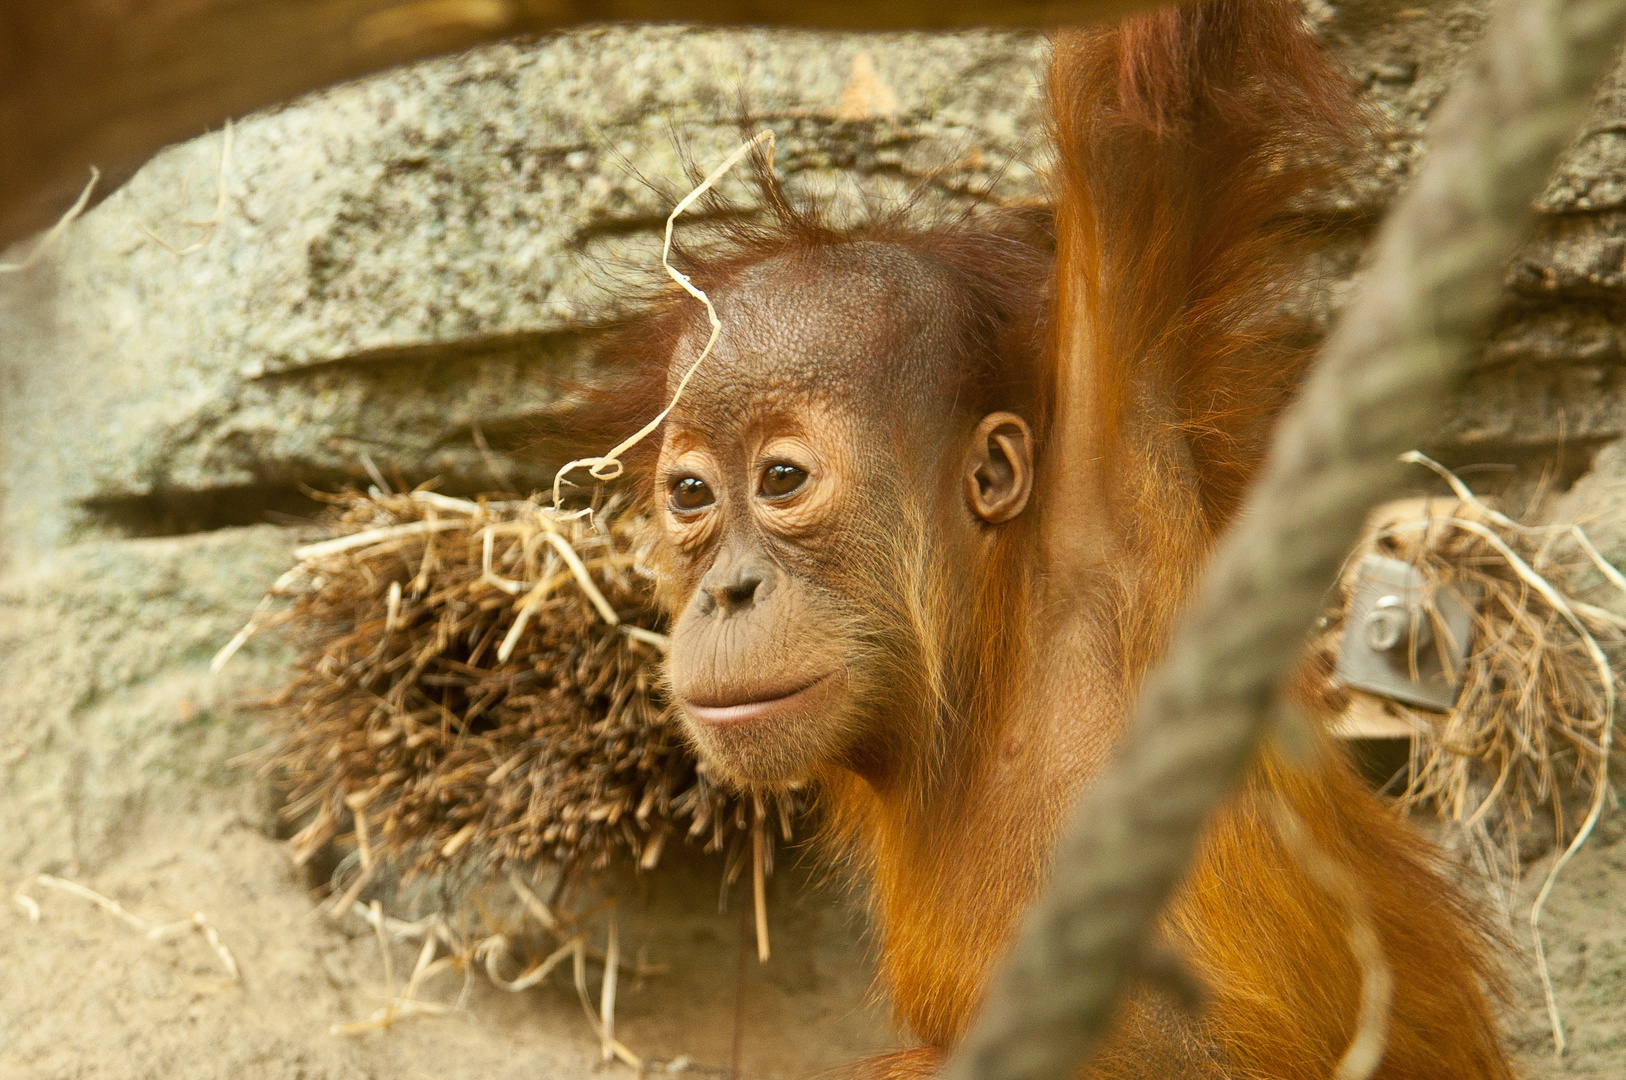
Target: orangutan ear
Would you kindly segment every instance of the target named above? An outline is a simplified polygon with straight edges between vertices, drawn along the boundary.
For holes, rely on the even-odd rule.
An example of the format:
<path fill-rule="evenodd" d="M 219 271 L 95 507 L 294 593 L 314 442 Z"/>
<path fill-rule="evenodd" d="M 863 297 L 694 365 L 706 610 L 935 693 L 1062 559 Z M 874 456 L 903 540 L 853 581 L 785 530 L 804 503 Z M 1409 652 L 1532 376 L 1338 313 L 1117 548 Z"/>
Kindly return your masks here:
<path fill-rule="evenodd" d="M 1032 437 L 1029 426 L 1021 417 L 1009 412 L 996 412 L 983 417 L 972 434 L 965 475 L 965 488 L 968 504 L 975 515 L 992 525 L 1012 520 L 1024 510 L 1031 494 L 1033 478 Z"/>

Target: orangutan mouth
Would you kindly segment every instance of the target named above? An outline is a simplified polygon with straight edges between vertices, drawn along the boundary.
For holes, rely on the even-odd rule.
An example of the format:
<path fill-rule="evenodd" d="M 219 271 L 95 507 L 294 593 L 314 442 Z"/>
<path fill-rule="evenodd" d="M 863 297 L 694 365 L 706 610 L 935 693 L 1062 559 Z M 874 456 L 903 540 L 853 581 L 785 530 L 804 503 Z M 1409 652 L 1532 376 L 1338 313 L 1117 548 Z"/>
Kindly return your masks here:
<path fill-rule="evenodd" d="M 834 688 L 836 673 L 831 672 L 784 692 L 772 690 L 765 694 L 758 690 L 724 696 L 708 702 L 689 699 L 683 701 L 683 708 L 694 720 L 712 726 L 722 727 L 769 721 L 788 715 L 805 711 Z"/>

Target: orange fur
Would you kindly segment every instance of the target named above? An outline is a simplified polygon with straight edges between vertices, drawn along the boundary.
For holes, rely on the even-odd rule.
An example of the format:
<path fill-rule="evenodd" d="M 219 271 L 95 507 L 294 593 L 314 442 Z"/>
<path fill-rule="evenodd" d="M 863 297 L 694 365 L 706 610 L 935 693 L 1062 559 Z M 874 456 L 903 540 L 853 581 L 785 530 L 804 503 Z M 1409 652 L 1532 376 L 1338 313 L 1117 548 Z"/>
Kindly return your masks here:
<path fill-rule="evenodd" d="M 1438 856 L 1427 843 L 1367 792 L 1339 753 L 1324 747 L 1319 763 L 1294 768 L 1268 752 L 1245 792 L 1211 823 L 1187 882 L 1165 919 L 1169 934 L 1211 993 L 1204 1020 L 1236 1075 L 1295 1079 L 1328 1078 L 1353 1037 L 1361 976 L 1344 938 L 1350 912 L 1308 878 L 1269 822 L 1268 800 L 1283 799 L 1306 824 L 1316 848 L 1345 867 L 1361 885 L 1395 983 L 1389 1038 L 1379 1078 L 1503 1078 L 1511 1075 L 1497 1043 L 1494 1022 L 1484 990 L 1499 985 L 1479 918 L 1439 876 Z"/>
<path fill-rule="evenodd" d="M 1305 35 L 1288 0 L 1210 0 L 1060 37 L 1050 83 L 1057 150 L 1055 308 L 1049 365 L 1033 373 L 1039 453 L 1038 514 L 965 583 L 941 578 L 911 585 L 928 611 L 926 637 L 963 662 L 955 706 L 939 712 L 929 767 L 886 791 L 840 772 L 821 778 L 831 837 L 866 879 L 881 932 L 883 971 L 901 1019 L 929 1046 L 944 1052 L 961 1037 L 1020 912 L 1044 879 L 1056 827 L 1079 787 L 1103 767 L 1145 668 L 1162 652 L 1170 624 L 1263 453 L 1271 424 L 1293 388 L 1307 355 L 1270 313 L 1297 238 L 1280 224 L 1285 202 L 1316 178 L 1354 112 L 1342 80 Z M 1297 768 L 1267 756 L 1244 793 L 1211 824 L 1188 883 L 1164 917 L 1165 937 L 1211 994 L 1200 1018 L 1178 1017 L 1144 990 L 1129 1002 L 1092 1075 L 1328 1076 L 1353 1035 L 1360 975 L 1343 936 L 1347 915 L 1297 868 L 1259 804 L 1281 797 L 1304 819 L 1315 842 L 1359 879 L 1397 981 L 1383 1078 L 1506 1078 L 1487 995 L 1497 983 L 1481 927 L 1436 869 L 1426 844 L 1364 791 L 1338 753 L 1325 747 L 1318 763 Z M 927 1073 L 935 1056 L 926 1051 L 872 1061 L 860 1075 L 903 1078 Z"/>
<path fill-rule="evenodd" d="M 1156 653 L 1213 537 L 1224 527 L 1264 449 L 1271 423 L 1293 388 L 1307 356 L 1269 314 L 1296 239 L 1279 221 L 1285 202 L 1326 172 L 1324 152 L 1338 144 L 1354 111 L 1344 82 L 1299 26 L 1296 12 L 1282 0 L 1226 0 L 1151 12 L 1116 26 L 1064 33 L 1056 42 L 1049 87 L 1057 160 L 1055 200 L 1057 240 L 1056 397 L 1059 406 L 1087 415 L 1090 452 L 1111 482 L 1101 493 L 1119 526 L 1112 554 L 1125 590 L 1127 678 L 1132 686 Z"/>
<path fill-rule="evenodd" d="M 865 506 L 904 517 L 858 523 L 852 534 L 880 538 L 851 573 L 866 585 L 888 725 L 867 769 L 832 761 L 814 777 L 829 849 L 844 857 L 865 889 L 877 923 L 880 967 L 898 1015 L 923 1045 L 863 1064 L 853 1075 L 898 1080 L 929 1075 L 965 1032 L 1020 915 L 1046 877 L 1056 832 L 1082 787 L 1107 766 L 1144 673 L 1164 649 L 1170 624 L 1240 500 L 1308 354 L 1273 311 L 1300 237 L 1282 225 L 1287 202 L 1320 175 L 1355 113 L 1343 80 L 1306 36 L 1290 0 L 1203 0 L 1058 37 L 1049 90 L 1056 148 L 1054 261 L 1022 221 L 913 231 L 894 220 L 843 233 L 792 207 L 765 174 L 772 225 L 732 225 L 724 256 L 686 261 L 691 278 L 714 296 L 753 263 L 828 265 L 853 240 L 903 245 L 944 269 L 956 284 L 944 297 L 965 328 L 961 406 L 1021 411 L 1035 435 L 1035 486 L 1028 511 L 986 533 L 973 560 L 944 550 L 937 522 L 911 518 L 922 500 L 905 492 L 866 492 Z M 1212 821 L 1187 882 L 1162 919 L 1163 942 L 1207 988 L 1207 1005 L 1193 1017 L 1148 982 L 1132 993 L 1090 1075 L 1103 1080 L 1144 1076 L 1327 1078 L 1353 1033 L 1360 977 L 1343 935 L 1347 914 L 1297 867 L 1261 804 L 1281 798 L 1299 814 L 1314 842 L 1358 879 L 1397 980 L 1383 1080 L 1505 1080 L 1489 1002 L 1496 978 L 1481 929 L 1408 826 L 1366 792 L 1330 745 L 1309 765 L 1262 759 L 1246 790 Z M 695 311 L 676 303 L 646 322 L 630 349 L 662 372 Z"/>

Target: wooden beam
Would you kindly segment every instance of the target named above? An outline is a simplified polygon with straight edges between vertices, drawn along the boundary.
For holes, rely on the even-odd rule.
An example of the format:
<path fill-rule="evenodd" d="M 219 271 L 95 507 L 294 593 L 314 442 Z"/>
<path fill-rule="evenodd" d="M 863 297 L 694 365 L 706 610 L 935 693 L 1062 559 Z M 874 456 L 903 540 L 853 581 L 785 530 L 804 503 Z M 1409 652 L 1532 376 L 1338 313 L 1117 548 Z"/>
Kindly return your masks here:
<path fill-rule="evenodd" d="M 8 0 L 0 9 L 0 247 L 49 225 L 75 198 L 94 164 L 104 173 L 97 197 L 115 188 L 160 147 L 222 125 L 225 119 L 285 101 L 312 90 L 397 64 L 463 49 L 485 41 L 587 23 L 625 20 L 864 29 L 1042 26 L 1104 18 L 1147 4 L 1144 0 L 747 0 Z"/>

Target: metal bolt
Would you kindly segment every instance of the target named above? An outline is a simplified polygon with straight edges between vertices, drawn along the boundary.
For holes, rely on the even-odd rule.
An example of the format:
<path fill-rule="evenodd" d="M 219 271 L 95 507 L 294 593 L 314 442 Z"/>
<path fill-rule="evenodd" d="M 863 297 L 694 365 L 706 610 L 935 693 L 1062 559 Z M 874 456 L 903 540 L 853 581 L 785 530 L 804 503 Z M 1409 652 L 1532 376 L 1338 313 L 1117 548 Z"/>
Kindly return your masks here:
<path fill-rule="evenodd" d="M 1398 595 L 1381 596 L 1372 606 L 1365 618 L 1363 630 L 1366 643 L 1373 651 L 1383 653 L 1394 652 L 1407 645 L 1411 650 L 1420 650 L 1432 639 L 1431 629 L 1427 615 L 1416 610 Z"/>

